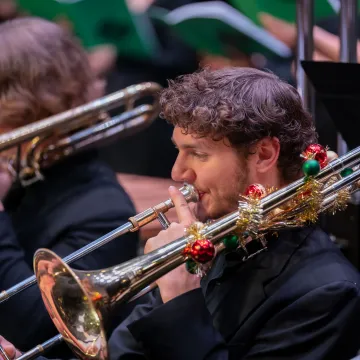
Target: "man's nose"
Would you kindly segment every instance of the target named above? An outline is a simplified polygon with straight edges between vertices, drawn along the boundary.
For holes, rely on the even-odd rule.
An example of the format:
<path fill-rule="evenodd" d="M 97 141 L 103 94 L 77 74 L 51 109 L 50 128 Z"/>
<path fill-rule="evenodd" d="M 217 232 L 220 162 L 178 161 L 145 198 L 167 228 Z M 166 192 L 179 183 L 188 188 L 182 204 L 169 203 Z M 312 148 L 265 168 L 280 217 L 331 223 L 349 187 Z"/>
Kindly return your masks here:
<path fill-rule="evenodd" d="M 190 184 L 194 183 L 195 181 L 196 175 L 194 171 L 194 170 L 177 160 L 176 161 L 172 169 L 172 171 L 171 176 L 174 181 L 179 182 L 186 182 Z"/>

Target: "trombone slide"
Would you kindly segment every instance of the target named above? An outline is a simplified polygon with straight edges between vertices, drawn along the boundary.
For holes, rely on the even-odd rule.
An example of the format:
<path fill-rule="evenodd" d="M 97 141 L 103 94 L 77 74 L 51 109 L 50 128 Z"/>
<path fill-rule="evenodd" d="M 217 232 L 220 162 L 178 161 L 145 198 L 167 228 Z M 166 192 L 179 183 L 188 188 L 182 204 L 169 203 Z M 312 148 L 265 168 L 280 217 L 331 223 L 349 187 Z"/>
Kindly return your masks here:
<path fill-rule="evenodd" d="M 149 223 L 158 218 L 163 219 L 163 213 L 166 212 L 174 206 L 170 198 L 169 199 L 130 218 L 128 222 L 80 249 L 62 259 L 67 264 L 76 261 L 118 237 L 129 232 L 137 231 L 139 228 Z M 15 285 L 7 290 L 2 291 L 0 294 L 0 304 L 6 301 L 11 297 L 33 285 L 36 284 L 36 276 L 34 275 Z M 198 194 L 193 185 L 185 184 L 180 190 L 188 202 L 198 202 Z"/>

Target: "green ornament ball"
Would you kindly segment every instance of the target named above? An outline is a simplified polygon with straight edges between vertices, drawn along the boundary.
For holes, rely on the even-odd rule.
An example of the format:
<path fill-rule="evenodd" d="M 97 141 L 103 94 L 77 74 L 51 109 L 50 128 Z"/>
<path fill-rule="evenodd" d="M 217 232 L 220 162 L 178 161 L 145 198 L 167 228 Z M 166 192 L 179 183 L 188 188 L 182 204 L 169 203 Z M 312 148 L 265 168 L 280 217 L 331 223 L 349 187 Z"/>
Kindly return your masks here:
<path fill-rule="evenodd" d="M 302 169 L 305 175 L 308 176 L 313 176 L 317 175 L 320 171 L 320 166 L 319 162 L 313 159 L 308 159 L 310 160 L 305 161 L 302 167 Z"/>
<path fill-rule="evenodd" d="M 187 260 L 185 264 L 186 266 L 186 270 L 191 274 L 196 274 L 198 266 L 198 264 L 194 261 L 190 259 L 188 260 Z"/>
<path fill-rule="evenodd" d="M 353 173 L 353 170 L 350 168 L 345 168 L 345 169 L 341 171 L 340 175 L 343 177 L 345 177 Z"/>
<path fill-rule="evenodd" d="M 227 250 L 235 250 L 239 245 L 239 241 L 238 236 L 234 235 L 228 235 L 222 239 L 222 241 L 224 245 Z"/>

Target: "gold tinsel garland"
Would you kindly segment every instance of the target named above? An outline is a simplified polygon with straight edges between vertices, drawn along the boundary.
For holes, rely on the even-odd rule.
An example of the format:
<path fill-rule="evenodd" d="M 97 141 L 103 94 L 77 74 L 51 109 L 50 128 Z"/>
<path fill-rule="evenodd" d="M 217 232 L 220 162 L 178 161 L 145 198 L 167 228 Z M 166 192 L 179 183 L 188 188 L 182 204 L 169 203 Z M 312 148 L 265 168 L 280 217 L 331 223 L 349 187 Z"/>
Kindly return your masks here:
<path fill-rule="evenodd" d="M 193 236 L 194 241 L 204 238 L 203 237 L 201 233 L 205 226 L 206 225 L 201 222 L 197 221 L 193 223 L 188 227 L 185 230 L 186 235 L 191 236 Z"/>
<path fill-rule="evenodd" d="M 338 192 L 333 202 L 330 207 L 326 209 L 326 211 L 333 215 L 338 211 L 342 211 L 346 209 L 348 205 L 348 203 L 351 197 L 350 193 L 348 189 L 343 189 Z"/>
<path fill-rule="evenodd" d="M 321 192 L 323 185 L 318 181 L 313 178 L 308 178 L 305 182 L 305 184 L 298 189 L 295 197 L 296 207 L 303 208 L 297 216 L 297 222 L 301 225 L 307 222 L 313 223 L 317 221 L 323 198 Z"/>
<path fill-rule="evenodd" d="M 247 237 L 243 235 L 246 231 L 250 236 L 254 238 L 258 237 L 258 229 L 262 219 L 262 210 L 260 206 L 260 199 L 243 196 L 241 194 L 238 209 L 238 218 L 236 222 L 236 232 L 239 236 L 240 245 L 244 247 L 247 241 Z"/>

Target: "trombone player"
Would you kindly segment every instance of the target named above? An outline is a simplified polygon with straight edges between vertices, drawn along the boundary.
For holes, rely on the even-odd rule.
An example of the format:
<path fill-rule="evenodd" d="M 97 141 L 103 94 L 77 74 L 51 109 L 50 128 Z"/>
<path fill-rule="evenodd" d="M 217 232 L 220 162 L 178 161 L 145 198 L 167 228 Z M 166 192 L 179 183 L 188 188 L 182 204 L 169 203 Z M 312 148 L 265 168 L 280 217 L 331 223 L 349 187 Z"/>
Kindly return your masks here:
<path fill-rule="evenodd" d="M 7 158 L 13 155 L 11 149 L 0 153 L 1 160 L 0 187 L 0 292 L 33 275 L 32 258 L 35 250 L 43 246 L 49 247 L 64 257 L 125 223 L 135 212 L 132 202 L 117 180 L 114 172 L 97 159 L 97 153 L 93 150 L 64 159 L 43 171 L 44 180 L 23 188 L 14 184 Z M 20 18 L 0 24 L 0 131 L 3 133 L 84 104 L 103 96 L 105 82 L 97 79 L 90 67 L 86 53 L 71 35 L 56 24 L 37 18 Z M 49 335 L 57 332 L 42 303 L 39 290 L 34 286 L 0 305 L 0 333 L 20 347 L 26 349 L 47 339 Z M 100 250 L 77 262 L 74 266 L 83 270 L 118 264 L 137 255 L 138 237 L 136 233 L 127 235 L 119 241 L 113 241 Z M 59 356 L 68 352 L 68 347 L 56 349 Z"/>
<path fill-rule="evenodd" d="M 220 253 L 201 280 L 181 266 L 165 275 L 157 281 L 158 289 L 151 294 L 148 303 L 137 306 L 130 315 L 112 334 L 109 341 L 110 358 L 114 360 L 137 359 L 202 360 L 237 359 L 349 359 L 358 349 L 357 327 L 359 318 L 359 275 L 325 233 L 317 226 L 279 231 L 278 236 L 271 234 L 266 238 L 268 250 L 244 262 L 242 253 L 235 249 Z M 272 74 L 249 68 L 228 68 L 214 71 L 204 70 L 171 81 L 161 95 L 162 115 L 174 126 L 173 141 L 179 152 L 172 171 L 173 180 L 190 182 L 199 190 L 201 201 L 194 206 L 188 204 L 175 188 L 168 189 L 180 220 L 147 241 L 145 252 L 149 252 L 182 236 L 186 227 L 196 220 L 204 221 L 218 218 L 237 209 L 238 196 L 251 184 L 280 188 L 301 177 L 302 160 L 300 154 L 310 145 L 318 140 L 311 117 L 303 107 L 300 96 L 295 89 Z M 2 343 L 9 356 L 15 356 L 17 349 L 3 339 Z M 259 249 L 248 244 L 248 253 L 255 254 Z"/>

